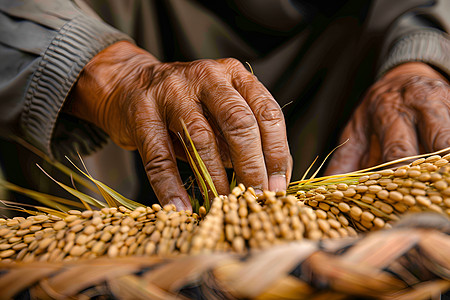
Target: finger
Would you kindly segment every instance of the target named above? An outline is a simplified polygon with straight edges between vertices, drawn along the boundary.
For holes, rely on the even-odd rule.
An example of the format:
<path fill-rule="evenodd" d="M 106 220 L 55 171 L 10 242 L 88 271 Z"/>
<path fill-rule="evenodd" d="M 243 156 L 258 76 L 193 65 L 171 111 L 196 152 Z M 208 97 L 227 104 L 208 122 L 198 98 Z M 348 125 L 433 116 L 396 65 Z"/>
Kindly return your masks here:
<path fill-rule="evenodd" d="M 187 157 L 183 146 L 180 141 L 178 134 L 172 131 L 169 131 L 169 134 L 171 138 L 172 148 L 176 158 L 177 159 L 185 161 L 187 161 Z"/>
<path fill-rule="evenodd" d="M 433 89 L 423 94 L 424 99 L 418 99 L 413 102 L 419 103 L 414 106 L 418 116 L 418 120 L 417 124 L 421 143 L 425 149 L 426 152 L 433 152 L 450 146 L 450 88 L 446 85 L 440 82 L 435 82 Z M 408 97 L 416 97 L 416 95 L 404 95 Z"/>
<path fill-rule="evenodd" d="M 362 161 L 368 159 L 364 156 L 368 151 L 369 147 L 370 125 L 366 117 L 367 113 L 367 105 L 363 103 L 356 110 L 351 119 L 342 132 L 340 139 L 340 144 L 346 143 L 335 151 L 331 159 L 325 172 L 325 175 L 341 174 L 346 173 L 360 169 Z"/>
<path fill-rule="evenodd" d="M 383 163 L 382 156 L 380 142 L 378 136 L 373 131 L 370 136 L 370 140 L 367 153 L 363 155 L 359 168 L 362 169 L 377 165 Z"/>
<path fill-rule="evenodd" d="M 389 82 L 380 80 L 373 84 L 366 94 L 362 102 L 355 111 L 352 117 L 341 134 L 339 142 L 340 147 L 334 153 L 324 173 L 326 175 L 339 174 L 346 173 L 371 166 L 380 162 L 381 157 L 379 141 L 377 135 L 372 131 L 370 122 L 368 120 L 370 100 L 377 96 L 377 94 L 387 92 L 391 90 L 391 86 Z"/>
<path fill-rule="evenodd" d="M 201 92 L 201 100 L 216 120 L 229 146 L 229 152 L 236 175 L 237 180 L 247 186 L 251 186 L 258 190 L 267 189 L 268 185 L 267 173 L 262 152 L 260 134 L 257 121 L 252 111 L 246 102 L 236 90 L 221 75 L 208 80 Z"/>
<path fill-rule="evenodd" d="M 187 99 L 178 102 L 178 104 L 168 108 L 168 115 L 170 115 L 170 129 L 175 132 L 180 132 L 193 157 L 194 155 L 190 143 L 184 136 L 181 120 L 185 121 L 186 127 L 198 153 L 205 165 L 213 181 L 218 193 L 222 195 L 227 195 L 229 192 L 229 185 L 224 165 L 218 148 L 213 130 L 203 114 L 201 107 L 198 102 L 191 101 Z"/>
<path fill-rule="evenodd" d="M 185 190 L 179 175 L 174 154 L 167 129 L 162 121 L 155 112 L 157 108 L 145 109 L 141 107 L 140 112 L 135 114 L 135 124 L 133 133 L 135 141 L 143 162 L 145 170 L 149 179 L 151 185 L 160 203 L 164 205 L 172 203 L 176 206 L 178 210 L 192 210 L 187 192 Z"/>
<path fill-rule="evenodd" d="M 228 145 L 226 140 L 222 132 L 217 124 L 216 120 L 212 117 L 210 113 L 204 105 L 203 108 L 203 112 L 208 122 L 213 130 L 216 140 L 216 141 L 222 162 L 225 167 L 226 168 L 231 169 L 233 168 L 232 164 Z"/>
<path fill-rule="evenodd" d="M 391 92 L 382 94 L 376 103 L 373 116 L 373 127 L 379 138 L 383 162 L 390 161 L 404 157 L 419 154 L 417 135 L 415 130 L 414 117 L 412 113 L 403 107 L 401 111 L 400 110 L 402 100 L 399 92 Z"/>
<path fill-rule="evenodd" d="M 269 189 L 275 191 L 282 190 L 286 190 L 287 184 L 289 182 L 292 169 L 292 158 L 290 154 L 287 138 L 284 116 L 278 104 L 269 92 L 257 78 L 246 70 L 242 64 L 235 60 L 227 60 L 224 62 L 230 68 L 228 72 L 234 72 L 231 81 L 233 86 L 246 101 L 251 109 L 258 123 L 261 139 L 264 158 L 268 176 L 268 183 Z"/>
<path fill-rule="evenodd" d="M 225 138 L 223 137 L 222 133 L 218 133 L 218 132 L 214 130 L 216 138 L 216 142 L 218 146 L 219 151 L 222 162 L 225 167 L 226 168 L 231 169 L 233 168 L 231 160 L 229 148 Z"/>
<path fill-rule="evenodd" d="M 450 119 L 448 113 L 448 109 L 443 107 L 441 110 L 434 112 L 430 111 L 422 112 L 422 116 L 418 124 L 421 124 L 421 126 L 419 125 L 420 139 L 423 143 L 426 152 L 432 152 L 440 150 L 446 148 L 450 146 Z"/>

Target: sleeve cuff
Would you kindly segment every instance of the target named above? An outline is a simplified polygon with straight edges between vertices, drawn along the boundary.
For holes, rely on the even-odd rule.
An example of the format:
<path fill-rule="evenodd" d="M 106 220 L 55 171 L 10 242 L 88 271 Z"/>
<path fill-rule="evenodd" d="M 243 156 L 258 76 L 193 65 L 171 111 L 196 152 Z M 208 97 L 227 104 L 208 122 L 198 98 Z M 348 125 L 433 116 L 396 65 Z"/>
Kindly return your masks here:
<path fill-rule="evenodd" d="M 65 100 L 83 68 L 96 54 L 113 43 L 122 40 L 132 40 L 127 36 L 99 20 L 83 15 L 79 15 L 62 26 L 50 45 L 43 54 L 26 93 L 25 107 L 21 118 L 21 122 L 27 137 L 34 141 L 36 146 L 54 158 L 72 154 L 79 151 L 85 154 L 91 152 L 106 140 L 106 135 L 99 129 L 92 125 L 80 120 L 74 120 L 63 115 L 59 119 L 59 114 Z M 70 153 L 66 152 L 70 149 Z"/>
<path fill-rule="evenodd" d="M 447 34 L 434 30 L 422 30 L 407 35 L 398 40 L 391 49 L 386 59 L 381 66 L 378 73 L 378 77 L 380 77 L 388 71 L 400 64 L 413 61 L 426 63 L 436 68 L 450 78 L 450 39 Z"/>

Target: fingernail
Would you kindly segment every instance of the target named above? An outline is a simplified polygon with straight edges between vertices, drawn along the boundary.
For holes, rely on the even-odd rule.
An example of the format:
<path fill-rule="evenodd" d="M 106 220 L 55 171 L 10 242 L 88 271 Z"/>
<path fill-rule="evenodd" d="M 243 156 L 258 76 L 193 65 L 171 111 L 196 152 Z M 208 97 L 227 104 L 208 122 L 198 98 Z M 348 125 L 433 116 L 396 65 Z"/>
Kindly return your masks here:
<path fill-rule="evenodd" d="M 269 178 L 269 190 L 274 191 L 282 191 L 286 190 L 286 177 L 287 176 L 278 174 L 279 175 L 271 175 Z"/>
<path fill-rule="evenodd" d="M 263 196 L 263 191 L 260 189 L 255 188 L 254 190 L 257 197 L 261 196 L 262 194 Z"/>
<path fill-rule="evenodd" d="M 172 203 L 176 206 L 177 210 L 178 211 L 183 210 L 187 211 L 186 210 L 192 211 L 192 209 L 185 204 L 180 198 L 174 198 L 171 200 L 171 204 Z"/>

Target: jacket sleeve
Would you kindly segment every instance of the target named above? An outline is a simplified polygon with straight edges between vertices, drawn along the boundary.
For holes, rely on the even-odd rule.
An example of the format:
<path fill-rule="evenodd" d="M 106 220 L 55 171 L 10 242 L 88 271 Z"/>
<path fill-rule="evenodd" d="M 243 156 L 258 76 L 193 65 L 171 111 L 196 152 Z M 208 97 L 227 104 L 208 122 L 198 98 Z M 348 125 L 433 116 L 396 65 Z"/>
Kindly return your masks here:
<path fill-rule="evenodd" d="M 88 61 L 103 49 L 120 40 L 131 40 L 128 36 L 107 25 L 91 12 L 80 8 L 75 2 L 67 0 L 0 0 L 0 55 L 1 59 L 0 70 L 0 134 L 4 137 L 11 138 L 20 137 L 53 157 L 61 157 L 72 154 L 76 151 L 87 153 L 92 151 L 106 141 L 106 134 L 91 124 L 69 116 L 60 111 L 81 71 Z"/>
<path fill-rule="evenodd" d="M 407 62 L 416 61 L 423 62 L 429 64 L 449 78 L 450 78 L 450 1 L 446 0 L 423 1 L 413 0 L 402 1 L 409 6 L 404 10 L 403 14 L 390 25 L 383 46 L 379 71 L 380 76 L 389 70 L 400 64 Z M 385 14 L 389 14 L 389 6 L 385 12 Z M 391 0 L 391 4 L 397 2 Z"/>

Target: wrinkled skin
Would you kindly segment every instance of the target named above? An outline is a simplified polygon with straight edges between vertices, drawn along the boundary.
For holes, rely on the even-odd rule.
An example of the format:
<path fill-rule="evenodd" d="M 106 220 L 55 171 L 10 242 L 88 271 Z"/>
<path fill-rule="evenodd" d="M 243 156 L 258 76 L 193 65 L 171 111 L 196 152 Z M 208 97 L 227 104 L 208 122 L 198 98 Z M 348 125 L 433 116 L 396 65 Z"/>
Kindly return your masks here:
<path fill-rule="evenodd" d="M 403 64 L 391 70 L 371 87 L 345 128 L 340 139 L 341 143 L 349 139 L 345 145 L 336 151 L 327 169 L 326 174 L 335 174 L 344 173 L 364 168 L 403 157 L 434 151 L 450 146 L 450 87 L 448 81 L 437 71 L 424 63 L 414 62 Z"/>
<path fill-rule="evenodd" d="M 175 159 L 184 155 L 175 133 L 183 133 L 181 119 L 184 121 L 198 151 L 207 167 L 220 194 L 227 194 L 230 190 L 224 167 L 234 167 L 238 181 L 258 189 L 284 190 L 290 179 L 292 163 L 286 136 L 285 122 L 280 107 L 263 85 L 235 59 L 201 60 L 190 62 L 161 63 L 147 52 L 127 42 L 118 42 L 99 53 L 86 65 L 72 93 L 72 98 L 65 109 L 76 116 L 93 123 L 104 130 L 116 144 L 126 149 L 139 151 L 150 182 L 161 204 L 174 203 L 178 209 L 192 209 L 177 169 Z"/>

